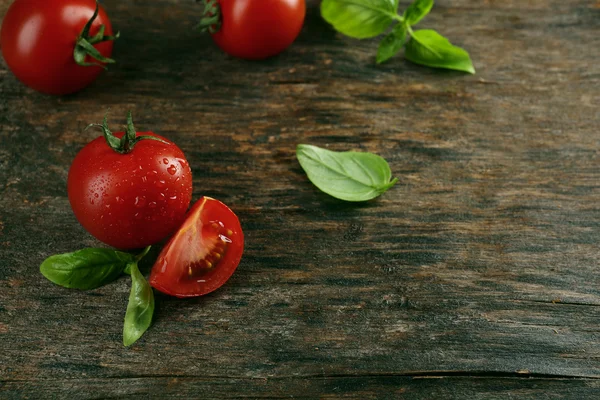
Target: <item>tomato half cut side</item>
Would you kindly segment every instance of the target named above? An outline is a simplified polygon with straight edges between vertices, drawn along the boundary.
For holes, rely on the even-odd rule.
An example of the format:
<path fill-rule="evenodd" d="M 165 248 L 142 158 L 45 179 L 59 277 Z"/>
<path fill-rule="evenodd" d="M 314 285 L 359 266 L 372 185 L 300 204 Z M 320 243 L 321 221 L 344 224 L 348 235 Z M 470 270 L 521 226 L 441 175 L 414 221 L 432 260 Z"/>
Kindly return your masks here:
<path fill-rule="evenodd" d="M 187 214 L 185 221 L 163 249 L 152 269 L 150 277 L 150 284 L 156 289 L 166 294 L 182 298 L 199 296 L 207 294 L 221 287 L 232 275 L 240 262 L 244 245 L 244 236 L 238 219 L 231 209 L 221 202 L 206 196 L 198 200 Z"/>

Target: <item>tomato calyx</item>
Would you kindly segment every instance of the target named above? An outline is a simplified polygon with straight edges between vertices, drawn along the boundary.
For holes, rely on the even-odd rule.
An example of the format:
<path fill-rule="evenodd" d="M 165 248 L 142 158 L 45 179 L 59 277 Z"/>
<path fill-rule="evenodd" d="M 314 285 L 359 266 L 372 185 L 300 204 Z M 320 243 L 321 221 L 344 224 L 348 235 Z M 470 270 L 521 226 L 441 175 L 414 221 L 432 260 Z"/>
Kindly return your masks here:
<path fill-rule="evenodd" d="M 213 34 L 219 31 L 221 27 L 221 9 L 218 0 L 203 0 L 204 6 L 204 10 L 203 17 L 197 25 L 196 28 L 202 32 L 208 31 L 209 33 Z"/>
<path fill-rule="evenodd" d="M 108 127 L 107 119 L 108 111 L 105 115 L 102 124 L 91 124 L 86 127 L 86 130 L 92 127 L 98 127 L 102 129 L 106 142 L 111 149 L 121 154 L 126 154 L 130 153 L 138 142 L 142 140 L 155 140 L 167 144 L 167 142 L 154 136 L 146 135 L 137 136 L 133 123 L 131 110 L 128 113 L 126 131 L 120 139 L 113 134 Z"/>
<path fill-rule="evenodd" d="M 98 66 L 105 69 L 107 67 L 103 64 L 115 63 L 114 59 L 105 57 L 92 45 L 106 41 L 113 41 L 119 38 L 120 33 L 118 32 L 113 36 L 104 35 L 105 25 L 101 25 L 97 34 L 93 36 L 90 36 L 90 30 L 93 23 L 98 16 L 99 8 L 98 0 L 96 0 L 96 7 L 93 15 L 86 24 L 77 38 L 73 56 L 76 63 L 81 66 Z M 86 62 L 85 60 L 87 56 L 89 56 L 98 61 L 99 62 Z"/>

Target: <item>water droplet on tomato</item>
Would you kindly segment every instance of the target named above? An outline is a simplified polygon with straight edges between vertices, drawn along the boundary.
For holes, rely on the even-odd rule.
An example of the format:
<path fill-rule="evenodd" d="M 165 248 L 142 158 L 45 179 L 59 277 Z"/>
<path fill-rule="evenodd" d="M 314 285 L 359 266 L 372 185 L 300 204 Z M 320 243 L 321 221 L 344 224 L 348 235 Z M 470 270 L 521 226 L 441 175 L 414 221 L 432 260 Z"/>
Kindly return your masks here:
<path fill-rule="evenodd" d="M 99 196 L 98 192 L 97 194 L 96 192 L 94 195 L 95 198 L 98 198 Z"/>
<path fill-rule="evenodd" d="M 163 158 L 163 162 L 165 165 L 169 163 L 169 160 L 167 158 Z"/>
<path fill-rule="evenodd" d="M 149 208 L 156 208 L 157 204 L 156 202 L 152 201 L 153 202 L 149 202 L 148 205 Z"/>
<path fill-rule="evenodd" d="M 170 196 L 169 199 L 169 201 L 173 201 L 177 200 L 177 196 L 175 194 L 174 196 Z"/>
<path fill-rule="evenodd" d="M 118 196 L 114 199 L 116 200 L 118 204 L 122 204 L 126 201 L 124 199 Z"/>
<path fill-rule="evenodd" d="M 142 182 L 145 183 L 147 182 L 147 177 L 145 176 L 142 177 Z"/>
<path fill-rule="evenodd" d="M 90 204 L 94 205 L 92 204 L 94 204 L 94 200 L 92 199 L 90 199 Z"/>
<path fill-rule="evenodd" d="M 164 180 L 159 180 L 157 181 L 156 182 L 156 186 L 160 188 L 164 187 L 166 183 Z"/>
<path fill-rule="evenodd" d="M 142 196 L 136 196 L 134 205 L 139 208 L 144 207 L 146 203 L 146 198 Z"/>
<path fill-rule="evenodd" d="M 142 217 L 141 213 L 135 213 L 134 216 L 135 219 L 138 220 L 142 219 Z"/>
<path fill-rule="evenodd" d="M 169 167 L 168 169 L 167 167 L 167 172 L 171 175 L 175 175 L 177 171 L 177 167 L 175 165 L 171 164 Z"/>
<path fill-rule="evenodd" d="M 219 238 L 225 243 L 232 243 L 232 240 L 227 237 L 223 235 L 219 235 Z"/>

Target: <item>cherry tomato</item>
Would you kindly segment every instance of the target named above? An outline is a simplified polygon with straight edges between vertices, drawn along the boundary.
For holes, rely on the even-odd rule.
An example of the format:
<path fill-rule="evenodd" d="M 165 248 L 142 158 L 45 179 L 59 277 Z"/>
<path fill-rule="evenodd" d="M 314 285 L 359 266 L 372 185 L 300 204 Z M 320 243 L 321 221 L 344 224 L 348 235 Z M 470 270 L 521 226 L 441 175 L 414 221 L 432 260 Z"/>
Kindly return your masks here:
<path fill-rule="evenodd" d="M 102 7 L 99 7 L 98 14 L 87 33 L 82 36 L 86 23 L 92 19 L 96 6 L 95 0 L 15 0 L 9 8 L 4 18 L 0 35 L 0 45 L 4 59 L 10 69 L 23 83 L 40 92 L 58 95 L 76 92 L 92 83 L 104 69 L 99 65 L 82 66 L 75 61 L 75 51 L 80 39 L 85 40 L 99 52 L 100 57 L 95 59 L 87 55 L 95 50 L 77 47 L 81 57 L 79 61 L 83 64 L 102 64 L 115 61 L 110 60 L 114 38 L 111 23 Z M 94 38 L 100 30 L 104 25 L 104 34 Z"/>
<path fill-rule="evenodd" d="M 68 178 L 68 197 L 75 216 L 87 231 L 102 242 L 120 249 L 129 249 L 140 248 L 157 243 L 175 231 L 183 221 L 192 196 L 192 176 L 190 167 L 182 151 L 175 144 L 152 132 L 137 133 L 133 132 L 138 141 L 130 148 L 128 153 L 121 154 L 112 148 L 104 137 L 99 137 L 88 144 L 77 154 L 70 168 Z M 119 132 L 114 134 L 114 140 L 118 141 L 125 133 Z M 153 140 L 146 137 L 152 137 L 160 140 Z M 139 140 L 140 136 L 147 139 Z"/>
<path fill-rule="evenodd" d="M 205 295 L 221 287 L 232 275 L 240 262 L 244 245 L 244 236 L 238 219 L 231 209 L 221 202 L 209 197 L 203 197 L 197 201 L 189 212 L 183 224 L 162 250 L 152 270 L 149 281 L 152 286 L 161 292 L 181 298 Z"/>
<path fill-rule="evenodd" d="M 293 43 L 300 32 L 304 21 L 306 10 L 305 0 L 218 0 L 220 7 L 220 25 L 217 32 L 211 34 L 216 44 L 225 52 L 236 57 L 247 59 L 263 59 L 279 54 Z M 210 15 L 210 2 L 207 8 Z"/>

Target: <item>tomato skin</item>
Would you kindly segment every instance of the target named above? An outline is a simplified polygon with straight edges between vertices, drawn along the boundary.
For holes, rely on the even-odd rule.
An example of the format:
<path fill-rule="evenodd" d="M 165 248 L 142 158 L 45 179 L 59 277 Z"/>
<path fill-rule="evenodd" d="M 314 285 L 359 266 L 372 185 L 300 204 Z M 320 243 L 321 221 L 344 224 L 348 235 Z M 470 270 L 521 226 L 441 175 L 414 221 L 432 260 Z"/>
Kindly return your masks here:
<path fill-rule="evenodd" d="M 306 10 L 305 0 L 219 0 L 221 12 L 221 25 L 220 30 L 212 35 L 213 39 L 221 49 L 232 56 L 252 60 L 264 59 L 279 54 L 294 42 L 300 32 L 304 21 Z"/>
<path fill-rule="evenodd" d="M 163 293 L 181 298 L 201 296 L 209 293 L 219 288 L 230 278 L 237 268 L 242 256 L 244 245 L 244 236 L 239 220 L 232 210 L 221 202 L 206 196 L 199 199 L 189 211 L 183 224 L 162 250 L 152 269 L 149 280 L 151 286 Z M 222 256 L 207 273 L 192 277 L 187 273 L 190 263 L 207 260 L 217 247 L 213 246 L 214 233 L 210 229 L 217 223 L 221 224 L 223 232 L 227 232 L 228 245 Z"/>
<path fill-rule="evenodd" d="M 40 92 L 56 95 L 61 95 L 77 92 L 92 83 L 104 69 L 98 66 L 80 66 L 74 60 L 73 54 L 77 38 L 85 25 L 93 15 L 96 5 L 95 0 L 15 0 L 4 17 L 0 34 L 0 45 L 3 56 L 9 68 L 21 82 Z M 101 5 L 98 16 L 93 22 L 90 34 L 95 35 L 101 25 L 105 25 L 105 36 L 113 35 L 112 25 Z M 112 55 L 113 41 L 105 41 L 93 45 L 103 56 L 108 58 Z M 95 61 L 88 56 L 86 62 Z"/>
<path fill-rule="evenodd" d="M 154 244 L 165 238 L 181 225 L 190 202 L 192 193 L 192 176 L 190 167 L 183 153 L 176 145 L 164 138 L 151 132 L 138 132 L 136 136 L 147 135 L 155 136 L 167 142 L 145 139 L 136 143 L 131 152 L 126 154 L 120 154 L 110 148 L 103 137 L 96 138 L 83 148 L 76 156 L 69 170 L 67 188 L 69 200 L 75 216 L 86 230 L 99 240 L 111 246 L 121 249 L 135 249 Z M 114 135 L 119 138 L 124 134 L 121 132 Z"/>

